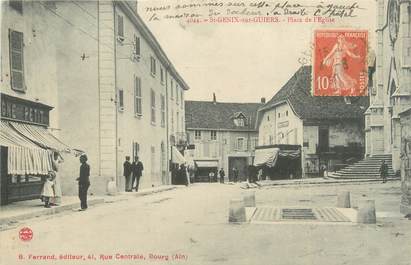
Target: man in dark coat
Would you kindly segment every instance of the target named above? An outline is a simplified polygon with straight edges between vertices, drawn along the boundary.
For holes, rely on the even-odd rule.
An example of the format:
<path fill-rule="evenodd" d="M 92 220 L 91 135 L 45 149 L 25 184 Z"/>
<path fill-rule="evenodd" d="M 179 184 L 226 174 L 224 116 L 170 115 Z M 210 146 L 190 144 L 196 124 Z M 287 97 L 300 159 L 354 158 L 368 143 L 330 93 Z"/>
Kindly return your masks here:
<path fill-rule="evenodd" d="M 380 168 L 379 173 L 380 171 L 380 175 L 383 181 L 383 183 L 386 183 L 387 179 L 388 171 L 388 167 L 386 163 L 385 164 L 385 160 L 383 160 L 381 165 Z"/>
<path fill-rule="evenodd" d="M 75 179 L 78 181 L 79 189 L 79 197 L 81 204 L 81 209 L 79 210 L 83 211 L 87 209 L 88 208 L 87 201 L 87 192 L 90 185 L 89 177 L 90 175 L 90 166 L 86 163 L 88 159 L 86 155 L 87 154 L 82 154 L 79 159 L 81 163 L 80 170 L 79 178 Z"/>
<path fill-rule="evenodd" d="M 132 178 L 131 189 L 133 188 L 134 184 L 135 180 L 136 181 L 136 185 L 135 190 L 137 193 L 139 186 L 139 182 L 142 175 L 142 171 L 144 170 L 143 164 L 140 160 L 139 162 L 139 157 L 135 157 L 135 158 L 132 164 Z"/>
<path fill-rule="evenodd" d="M 220 183 L 224 184 L 224 181 L 225 173 L 223 168 L 221 168 L 219 172 L 220 179 Z"/>
<path fill-rule="evenodd" d="M 123 175 L 125 178 L 125 190 L 126 192 L 130 192 L 132 191 L 131 180 L 132 167 L 130 161 L 130 157 L 128 156 L 125 157 L 126 160 L 123 165 Z"/>

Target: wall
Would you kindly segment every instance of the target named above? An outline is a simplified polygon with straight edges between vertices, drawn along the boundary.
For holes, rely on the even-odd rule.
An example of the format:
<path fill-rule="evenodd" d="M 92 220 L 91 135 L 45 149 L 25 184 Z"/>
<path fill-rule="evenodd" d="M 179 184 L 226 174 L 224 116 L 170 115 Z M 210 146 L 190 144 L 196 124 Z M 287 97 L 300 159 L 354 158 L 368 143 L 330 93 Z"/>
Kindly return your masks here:
<path fill-rule="evenodd" d="M 370 129 L 371 133 L 367 133 L 367 142 L 370 142 L 370 154 L 376 153 L 373 151 L 380 148 L 373 148 L 374 142 L 371 136 L 376 134 L 371 131 L 377 130 L 381 131 L 381 126 L 383 126 L 383 140 L 384 144 L 382 153 L 392 154 L 393 167 L 394 171 L 399 169 L 400 165 L 399 134 L 397 128 L 399 128 L 399 123 L 398 114 L 411 104 L 411 56 L 410 52 L 411 48 L 411 28 L 410 9 L 411 1 L 397 1 L 400 7 L 400 16 L 398 37 L 393 45 L 390 38 L 390 28 L 387 24 L 389 19 L 387 16 L 389 0 L 377 0 L 378 22 L 377 41 L 376 76 L 375 75 L 376 87 L 376 94 L 371 97 L 370 102 L 371 104 L 370 109 L 378 107 L 382 109 L 382 124 L 375 127 L 371 118 Z M 371 116 L 380 115 L 379 113 L 371 113 Z"/>
<path fill-rule="evenodd" d="M 190 140 L 190 144 L 195 144 L 194 156 L 194 160 L 199 159 L 214 159 L 219 161 L 219 168 L 223 167 L 225 171 L 228 172 L 228 161 L 229 157 L 248 157 L 248 162 L 250 165 L 255 148 L 255 142 L 258 142 L 258 132 L 227 131 L 217 130 L 217 140 L 211 140 L 211 130 L 201 130 L 201 140 L 195 140 L 195 130 L 191 129 L 187 131 Z M 236 143 L 238 138 L 244 138 L 244 149 L 239 150 Z"/>
<path fill-rule="evenodd" d="M 124 94 L 124 110 L 118 110 L 118 137 L 117 141 L 118 145 L 118 168 L 117 175 L 119 179 L 119 186 L 122 190 L 124 186 L 123 168 L 122 165 L 125 160 L 125 156 L 133 157 L 133 142 L 137 142 L 140 147 L 138 155 L 144 166 L 143 176 L 140 183 L 142 188 L 160 185 L 162 184 L 162 175 L 168 171 L 167 165 L 166 152 L 168 148 L 167 141 L 166 120 L 162 126 L 161 122 L 161 96 L 166 97 L 166 89 L 165 82 L 161 83 L 160 78 L 160 66 L 164 69 L 154 51 L 143 37 L 137 28 L 118 5 L 116 8 L 116 20 L 118 15 L 123 16 L 124 24 L 124 34 L 125 38 L 123 42 L 116 40 L 116 57 L 117 75 L 116 82 L 117 90 L 122 89 Z M 134 81 L 135 76 L 140 78 L 141 82 L 142 98 L 142 115 L 135 115 L 135 104 Z M 139 60 L 131 60 L 133 49 L 134 34 L 140 38 L 140 52 L 141 56 Z M 151 89 L 155 94 L 155 122 L 153 123 L 151 119 Z M 156 59 L 156 75 L 151 75 L 151 55 Z M 164 151 L 162 160 L 161 151 L 162 142 Z M 154 150 L 154 157 L 152 157 L 152 150 Z"/>
<path fill-rule="evenodd" d="M 261 121 L 258 127 L 259 135 L 259 145 L 261 146 L 275 144 L 281 144 L 302 145 L 303 137 L 302 122 L 299 118 L 294 112 L 288 103 L 284 103 L 276 106 L 262 113 L 260 112 L 262 115 Z"/>
<path fill-rule="evenodd" d="M 9 6 L 8 2 L 2 2 L 2 41 L 1 90 L 7 94 L 50 105 L 55 108 L 50 112 L 50 131 L 71 147 L 84 150 L 88 153 L 91 170 L 91 177 L 92 185 L 90 191 L 96 194 L 105 189 L 105 185 L 99 185 L 99 163 L 98 134 L 98 95 L 97 60 L 97 5 L 94 1 L 77 3 L 56 1 L 48 3 L 37 1 L 23 1 L 23 15 L 17 12 Z M 8 41 L 8 27 L 24 33 L 24 54 L 25 80 L 27 88 L 26 93 L 11 91 L 10 84 Z M 60 166 L 63 194 L 67 195 L 76 193 L 77 186 L 75 180 L 78 175 L 79 165 L 78 159 L 71 154 L 64 154 L 64 163 Z M 84 60 L 80 59 L 84 52 Z"/>

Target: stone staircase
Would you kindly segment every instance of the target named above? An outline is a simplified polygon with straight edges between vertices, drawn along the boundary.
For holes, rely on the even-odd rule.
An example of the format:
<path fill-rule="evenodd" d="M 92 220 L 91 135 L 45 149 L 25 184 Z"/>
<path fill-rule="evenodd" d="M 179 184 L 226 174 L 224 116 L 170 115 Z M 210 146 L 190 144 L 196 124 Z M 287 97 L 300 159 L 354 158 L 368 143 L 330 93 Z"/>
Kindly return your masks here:
<path fill-rule="evenodd" d="M 390 154 L 383 154 L 379 155 L 375 155 L 366 158 L 358 162 L 348 166 L 340 170 L 333 173 L 329 172 L 328 177 L 336 179 L 380 179 L 380 175 L 379 170 L 382 162 L 384 159 L 388 167 L 388 179 L 399 179 L 395 175 L 395 173 L 392 168 L 392 158 Z"/>

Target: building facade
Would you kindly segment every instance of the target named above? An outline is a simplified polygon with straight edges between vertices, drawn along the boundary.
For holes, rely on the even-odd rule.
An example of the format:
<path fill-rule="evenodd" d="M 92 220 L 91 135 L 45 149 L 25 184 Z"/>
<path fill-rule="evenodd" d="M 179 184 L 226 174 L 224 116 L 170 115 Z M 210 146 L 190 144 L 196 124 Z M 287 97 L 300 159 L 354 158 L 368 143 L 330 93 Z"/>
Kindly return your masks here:
<path fill-rule="evenodd" d="M 248 172 L 248 166 L 252 164 L 255 148 L 258 143 L 258 133 L 255 128 L 256 117 L 257 109 L 263 104 L 257 103 L 231 103 L 217 102 L 214 98 L 214 101 L 186 101 L 186 128 L 188 136 L 188 144 L 189 148 L 185 151 L 185 156 L 188 161 L 194 161 L 197 168 L 197 180 L 202 181 L 208 181 L 208 174 L 211 172 L 217 173 L 222 167 L 226 173 L 226 179 L 232 179 L 233 175 L 233 167 L 239 171 L 238 175 L 240 179 L 245 180 Z"/>
<path fill-rule="evenodd" d="M 394 171 L 399 171 L 401 163 L 401 126 L 399 114 L 411 105 L 411 1 L 407 0 L 377 0 L 377 7 L 378 24 L 377 35 L 377 50 L 375 64 L 375 71 L 372 77 L 369 94 L 370 96 L 370 106 L 365 114 L 366 126 L 366 154 L 370 156 L 382 154 L 387 154 L 392 156 L 392 166 Z"/>
<path fill-rule="evenodd" d="M 353 97 L 345 99 L 341 97 L 313 97 L 310 92 L 311 84 L 311 67 L 306 66 L 300 68 L 288 82 L 259 110 L 257 126 L 259 134 L 259 147 L 279 149 L 279 156 L 283 161 L 284 167 L 286 167 L 286 160 L 295 161 L 297 154 L 286 150 L 299 150 L 300 170 L 279 168 L 275 171 L 283 171 L 283 177 L 303 177 L 318 176 L 323 168 L 333 171 L 341 164 L 345 164 L 347 159 L 352 158 L 358 159 L 362 157 L 364 144 L 363 127 L 363 114 L 368 106 L 368 97 Z"/>
<path fill-rule="evenodd" d="M 8 97 L 13 97 L 26 101 L 30 104 L 43 104 L 49 109 L 48 124 L 41 125 L 73 150 L 78 149 L 84 151 L 88 156 L 91 169 L 91 192 L 97 194 L 105 193 L 109 181 L 116 181 L 118 189 L 124 190 L 124 182 L 122 166 L 125 156 L 139 156 L 145 167 L 141 181 L 141 187 L 148 187 L 170 183 L 169 164 L 171 135 L 184 131 L 184 107 L 182 103 L 187 86 L 170 61 L 151 32 L 138 15 L 136 1 L 1 1 L 1 57 L 1 93 Z M 72 154 L 63 154 L 64 161 L 59 168 L 62 184 L 63 194 L 73 194 L 77 192 L 75 180 L 78 174 L 79 160 Z M 180 120 L 173 125 L 169 116 L 171 109 Z M 172 90 L 174 95 L 178 94 L 178 100 L 170 96 Z M 29 119 L 26 124 L 33 124 Z M 175 127 L 174 132 L 169 127 Z"/>

